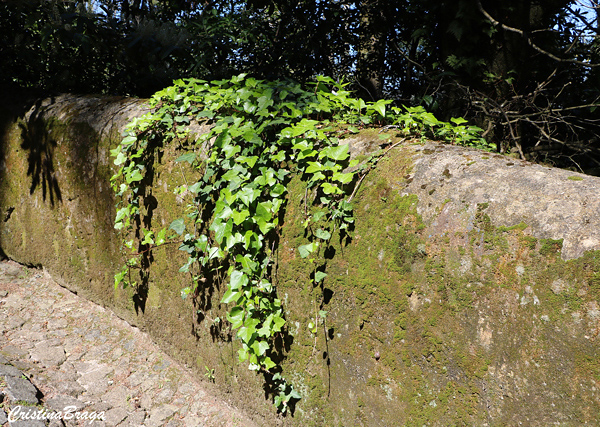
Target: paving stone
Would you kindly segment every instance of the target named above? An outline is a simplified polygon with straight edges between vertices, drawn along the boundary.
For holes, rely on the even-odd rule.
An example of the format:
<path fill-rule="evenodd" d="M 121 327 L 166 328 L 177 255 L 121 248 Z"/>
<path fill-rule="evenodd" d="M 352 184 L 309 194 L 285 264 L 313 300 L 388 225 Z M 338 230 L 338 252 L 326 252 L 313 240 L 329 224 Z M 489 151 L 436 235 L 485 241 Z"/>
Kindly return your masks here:
<path fill-rule="evenodd" d="M 66 336 L 67 336 L 67 332 L 63 330 L 52 330 L 48 332 L 48 336 L 50 337 L 63 338 Z"/>
<path fill-rule="evenodd" d="M 146 411 L 142 409 L 140 409 L 129 415 L 126 421 L 128 421 L 130 426 L 134 426 L 138 427 L 142 425 L 146 419 L 147 415 Z"/>
<path fill-rule="evenodd" d="M 156 371 L 160 371 L 166 369 L 170 364 L 171 363 L 167 360 L 164 360 L 154 365 L 153 368 Z"/>
<path fill-rule="evenodd" d="M 183 420 L 185 427 L 197 427 L 202 425 L 202 420 L 199 416 L 191 415 L 193 416 L 188 416 L 183 419 Z"/>
<path fill-rule="evenodd" d="M 168 404 L 164 404 L 150 411 L 149 418 L 144 424 L 148 427 L 157 427 L 164 426 L 165 422 L 169 417 L 173 416 L 178 409 L 176 406 Z"/>
<path fill-rule="evenodd" d="M 26 320 L 20 317 L 16 316 L 10 319 L 6 327 L 7 330 L 17 329 L 24 325 L 25 321 Z"/>
<path fill-rule="evenodd" d="M 44 421 L 38 420 L 19 420 L 17 421 L 8 423 L 10 427 L 46 427 L 46 425 Z"/>
<path fill-rule="evenodd" d="M 28 354 L 28 351 L 25 350 L 19 347 L 17 347 L 13 345 L 7 345 L 2 348 L 2 352 L 4 355 L 12 360 L 14 358 L 21 358 Z"/>
<path fill-rule="evenodd" d="M 35 373 L 40 371 L 40 369 L 38 365 L 32 361 L 30 360 L 20 360 L 14 359 L 16 360 L 12 360 L 11 364 L 15 367 L 22 371 L 27 371 L 31 373 Z"/>
<path fill-rule="evenodd" d="M 73 397 L 66 395 L 58 395 L 52 398 L 47 399 L 45 403 L 47 407 L 55 411 L 64 411 L 64 409 L 70 406 L 74 406 L 76 409 L 76 411 L 80 411 L 86 407 L 84 402 Z"/>
<path fill-rule="evenodd" d="M 144 380 L 144 375 L 142 371 L 141 370 L 133 373 L 127 378 L 127 381 L 130 387 L 136 387 L 140 385 Z"/>
<path fill-rule="evenodd" d="M 0 376 L 4 376 L 5 377 L 9 376 L 14 377 L 20 377 L 22 374 L 22 372 L 14 366 L 5 364 L 0 364 Z"/>
<path fill-rule="evenodd" d="M 104 412 L 105 412 L 113 408 L 113 407 L 114 406 L 107 402 L 97 400 L 90 403 L 91 406 L 89 408 L 85 408 L 89 411 Z"/>
<path fill-rule="evenodd" d="M 39 403 L 39 399 L 37 397 L 38 390 L 32 385 L 30 381 L 21 377 L 17 377 L 7 376 L 5 379 L 7 386 L 7 393 L 9 397 L 12 401 L 24 402 L 32 404 L 36 404 Z"/>
<path fill-rule="evenodd" d="M 6 412 L 4 410 L 0 409 L 0 425 L 4 425 L 8 420 Z"/>
<path fill-rule="evenodd" d="M 49 422 L 48 427 L 66 427 L 64 421 L 61 419 L 51 419 Z"/>
<path fill-rule="evenodd" d="M 185 394 L 183 395 L 188 395 L 194 393 L 196 389 L 196 386 L 192 383 L 186 382 L 184 383 L 180 383 L 178 387 L 178 393 Z"/>
<path fill-rule="evenodd" d="M 36 407 L 50 412 L 64 411 L 65 407 L 73 406 L 82 413 L 103 413 L 105 419 L 92 422 L 72 419 L 52 419 L 47 423 L 37 420 L 21 420 L 10 425 L 19 427 L 79 427 L 83 426 L 130 427 L 177 427 L 181 426 L 228 427 L 235 425 L 254 426 L 236 412 L 237 424 L 229 421 L 230 408 L 206 393 L 187 371 L 182 368 L 151 342 L 148 336 L 115 316 L 111 312 L 93 304 L 59 287 L 45 273 L 35 272 L 25 281 L 4 275 L 7 262 L 0 262 L 0 283 L 6 283 L 10 290 L 5 297 L 0 298 L 0 365 L 0 426 L 6 427 L 8 411 L 18 399 L 36 404 L 41 397 L 43 406 Z M 216 416 L 220 413 L 224 414 L 222 418 Z"/>
<path fill-rule="evenodd" d="M 60 367 L 60 371 L 55 371 L 60 375 L 55 379 L 62 381 L 76 381 L 80 376 L 73 364 L 69 361 L 65 361 Z"/>
<path fill-rule="evenodd" d="M 31 350 L 30 353 L 32 360 L 38 361 L 46 367 L 52 367 L 61 365 L 65 361 L 66 357 L 64 349 L 62 346 L 54 346 L 48 341 L 43 341 L 35 345 L 35 349 Z"/>
<path fill-rule="evenodd" d="M 10 277 L 15 278 L 19 277 L 22 274 L 23 270 L 21 266 L 18 266 L 2 262 L 4 263 L 0 264 L 3 267 L 0 267 L 3 274 Z"/>
<path fill-rule="evenodd" d="M 169 388 L 165 388 L 159 392 L 154 398 L 155 401 L 160 402 L 170 401 L 174 395 L 174 391 Z"/>
<path fill-rule="evenodd" d="M 139 403 L 141 407 L 147 410 L 151 409 L 153 405 L 152 393 L 144 393 L 140 398 Z"/>
<path fill-rule="evenodd" d="M 125 406 L 129 399 L 131 391 L 124 386 L 120 385 L 115 387 L 111 390 L 102 396 L 102 400 L 110 404 L 114 407 L 121 406 Z"/>
<path fill-rule="evenodd" d="M 84 387 L 75 381 L 71 381 L 67 380 L 68 381 L 61 381 L 56 384 L 56 388 L 59 393 L 62 393 L 73 397 L 77 397 L 86 391 Z"/>
<path fill-rule="evenodd" d="M 113 367 L 93 361 L 91 362 L 83 362 L 87 364 L 83 373 L 78 366 L 77 369 L 80 372 L 81 376 L 77 381 L 86 389 L 88 393 L 99 396 L 103 394 L 108 387 L 108 375 L 114 371 Z M 77 362 L 73 365 L 77 366 Z M 82 367 L 81 363 L 78 364 Z"/>
<path fill-rule="evenodd" d="M 34 347 L 34 343 L 38 343 L 45 340 L 46 338 L 45 334 L 41 332 L 32 330 L 27 330 L 22 333 L 19 338 L 24 341 L 21 345 L 22 348 L 27 348 L 29 349 Z"/>
<path fill-rule="evenodd" d="M 127 410 L 123 408 L 114 408 L 106 412 L 105 416 L 105 420 L 107 424 L 112 426 L 116 426 L 120 423 L 127 418 L 128 414 Z"/>

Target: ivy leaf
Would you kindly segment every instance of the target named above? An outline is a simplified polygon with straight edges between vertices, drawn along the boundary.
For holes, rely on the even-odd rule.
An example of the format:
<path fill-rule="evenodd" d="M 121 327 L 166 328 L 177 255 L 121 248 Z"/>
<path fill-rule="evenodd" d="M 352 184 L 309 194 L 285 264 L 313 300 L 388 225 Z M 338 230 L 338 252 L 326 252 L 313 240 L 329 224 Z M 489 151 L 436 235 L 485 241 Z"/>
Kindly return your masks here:
<path fill-rule="evenodd" d="M 227 202 L 227 200 L 219 199 L 215 204 L 214 213 L 215 211 L 215 222 L 218 220 L 222 220 L 227 219 L 231 216 L 233 212 L 231 208 Z"/>
<path fill-rule="evenodd" d="M 282 184 L 278 183 L 271 189 L 270 194 L 271 197 L 277 197 L 281 195 L 286 192 L 286 189 Z"/>
<path fill-rule="evenodd" d="M 276 366 L 276 365 L 271 359 L 269 356 L 266 356 L 263 360 L 263 364 L 267 370 L 269 370 Z"/>
<path fill-rule="evenodd" d="M 303 139 L 298 142 L 294 143 L 295 144 L 291 147 L 295 150 L 303 151 L 307 149 L 312 149 L 312 144 L 309 145 L 309 142 L 305 139 Z"/>
<path fill-rule="evenodd" d="M 269 344 L 265 341 L 260 340 L 256 340 L 252 345 L 251 347 L 258 356 L 262 356 L 269 348 Z"/>
<path fill-rule="evenodd" d="M 121 142 L 122 145 L 125 146 L 135 143 L 137 141 L 137 137 L 133 135 L 128 135 L 130 136 L 126 136 Z"/>
<path fill-rule="evenodd" d="M 164 228 L 160 230 L 157 237 L 156 242 L 157 245 L 161 245 L 165 243 L 166 233 L 167 229 L 164 229 Z"/>
<path fill-rule="evenodd" d="M 321 152 L 319 155 L 320 158 L 326 156 L 330 159 L 338 161 L 342 161 L 347 159 L 349 156 L 348 147 L 347 143 L 336 147 L 329 147 Z"/>
<path fill-rule="evenodd" d="M 313 221 L 318 221 L 327 213 L 324 211 L 318 211 L 313 214 Z"/>
<path fill-rule="evenodd" d="M 235 234 L 231 234 L 226 236 L 226 248 L 229 252 L 236 244 L 245 242 L 244 241 L 244 237 L 241 233 L 237 232 Z"/>
<path fill-rule="evenodd" d="M 226 158 L 230 158 L 241 151 L 241 147 L 238 145 L 236 145 L 229 144 L 222 148 L 226 155 Z"/>
<path fill-rule="evenodd" d="M 129 206 L 125 206 L 125 207 L 119 209 L 117 212 L 115 220 L 116 223 L 121 222 L 123 218 L 125 218 L 130 215 L 130 210 Z"/>
<path fill-rule="evenodd" d="M 332 179 L 341 183 L 344 184 L 351 182 L 354 177 L 354 173 L 345 173 L 337 172 L 333 174 Z"/>
<path fill-rule="evenodd" d="M 118 166 L 119 165 L 124 164 L 127 159 L 126 155 L 122 152 L 118 152 L 118 153 L 116 156 L 116 158 L 113 163 Z"/>
<path fill-rule="evenodd" d="M 254 201 L 260 194 L 260 191 L 249 187 L 243 187 L 237 194 L 238 199 L 243 202 L 246 206 L 250 206 Z"/>
<path fill-rule="evenodd" d="M 246 218 L 248 218 L 249 214 L 249 213 L 248 209 L 244 209 L 240 211 L 232 211 L 232 218 L 234 222 L 235 225 L 239 225 L 243 223 Z"/>
<path fill-rule="evenodd" d="M 233 225 L 233 221 L 230 217 L 226 222 L 223 222 L 217 217 L 209 229 L 213 230 L 215 233 L 215 240 L 220 246 L 226 236 L 231 234 Z"/>
<path fill-rule="evenodd" d="M 187 153 L 180 156 L 174 161 L 177 162 L 187 162 L 192 165 L 196 158 L 196 153 L 192 152 L 188 153 Z"/>
<path fill-rule="evenodd" d="M 191 186 L 188 187 L 188 191 L 193 192 L 191 193 L 197 194 L 199 193 L 202 186 L 202 182 L 199 181 Z"/>
<path fill-rule="evenodd" d="M 252 274 L 256 271 L 258 264 L 258 263 L 252 260 L 249 255 L 241 256 L 243 255 L 237 255 L 236 260 L 236 262 L 240 263 L 242 266 L 242 268 L 246 274 Z"/>
<path fill-rule="evenodd" d="M 285 151 L 281 150 L 279 151 L 277 151 L 276 154 L 275 154 L 271 156 L 271 160 L 274 161 L 281 162 L 285 160 L 286 156 L 286 155 Z"/>
<path fill-rule="evenodd" d="M 271 230 L 275 228 L 275 223 L 267 221 L 266 222 L 263 218 L 259 218 L 257 221 L 257 225 L 258 225 L 260 230 L 263 235 L 265 235 Z"/>
<path fill-rule="evenodd" d="M 240 181 L 239 176 L 239 172 L 236 170 L 232 169 L 228 171 L 223 175 L 223 179 L 226 181 L 230 181 L 237 180 L 238 183 Z"/>
<path fill-rule="evenodd" d="M 234 270 L 231 275 L 230 284 L 231 289 L 233 290 L 237 290 L 243 288 L 248 285 L 249 281 L 249 279 L 247 275 L 240 271 L 236 270 Z"/>
<path fill-rule="evenodd" d="M 305 172 L 308 173 L 312 173 L 323 170 L 323 165 L 317 162 L 313 162 L 312 161 L 308 162 L 309 166 L 306 168 Z"/>
<path fill-rule="evenodd" d="M 272 215 L 269 208 L 270 208 L 266 202 L 259 202 L 256 207 L 255 216 L 258 220 L 269 221 L 271 220 L 272 216 Z"/>
<path fill-rule="evenodd" d="M 238 291 L 234 291 L 230 289 L 228 289 L 223 296 L 221 303 L 227 304 L 231 302 L 235 302 L 239 300 L 239 299 L 242 295 L 242 292 Z"/>
<path fill-rule="evenodd" d="M 253 168 L 256 163 L 258 159 L 258 156 L 248 156 L 250 157 L 244 156 L 240 156 L 236 157 L 235 161 L 241 163 L 245 163 L 250 167 L 248 168 Z"/>
<path fill-rule="evenodd" d="M 169 228 L 170 230 L 174 230 L 178 235 L 182 235 L 185 230 L 185 223 L 183 218 L 180 218 L 175 220 L 170 224 Z"/>
<path fill-rule="evenodd" d="M 317 242 L 313 242 L 305 245 L 301 245 L 298 249 L 299 253 L 302 258 L 306 258 L 308 256 L 318 247 L 318 243 Z"/>
<path fill-rule="evenodd" d="M 142 230 L 144 234 L 144 238 L 142 242 L 140 243 L 143 245 L 149 245 L 147 244 L 153 245 L 154 243 L 154 238 L 153 240 L 154 233 L 150 230 Z"/>
<path fill-rule="evenodd" d="M 326 277 L 327 277 L 327 274 L 323 272 L 319 271 L 318 271 L 316 272 L 315 273 L 315 282 L 317 282 L 317 283 L 321 281 Z"/>
<path fill-rule="evenodd" d="M 248 318 L 244 323 L 244 325 L 238 331 L 237 335 L 244 343 L 249 344 L 254 338 L 254 334 L 256 334 L 256 326 L 259 322 L 258 319 Z"/>
<path fill-rule="evenodd" d="M 343 192 L 340 188 L 327 182 L 326 182 L 322 184 L 323 192 L 326 194 L 342 194 Z"/>
<path fill-rule="evenodd" d="M 281 316 L 277 315 L 276 314 L 273 318 L 273 331 L 276 332 L 280 332 L 282 328 L 285 324 L 286 322 Z"/>
<path fill-rule="evenodd" d="M 201 119 L 204 118 L 213 119 L 215 115 L 214 111 L 208 110 L 202 110 L 197 116 L 197 118 Z"/>
<path fill-rule="evenodd" d="M 131 182 L 140 181 L 144 178 L 143 177 L 139 170 L 135 169 L 132 173 L 126 175 L 126 181 L 129 185 Z"/>
<path fill-rule="evenodd" d="M 239 328 L 242 324 L 243 323 L 244 311 L 241 307 L 237 306 L 233 307 L 227 315 L 227 320 L 231 323 L 233 328 Z"/>
<path fill-rule="evenodd" d="M 331 235 L 331 233 L 321 228 L 320 228 L 315 231 L 316 238 L 317 236 L 318 238 L 326 241 L 330 239 Z"/>
<path fill-rule="evenodd" d="M 206 257 L 207 261 L 209 261 L 216 258 L 222 258 L 223 255 L 221 251 L 218 247 L 211 247 L 208 251 L 208 256 Z"/>
<path fill-rule="evenodd" d="M 197 248 L 202 252 L 205 252 L 208 244 L 208 240 L 207 236 L 203 234 L 204 235 L 201 235 L 196 239 L 195 246 Z"/>

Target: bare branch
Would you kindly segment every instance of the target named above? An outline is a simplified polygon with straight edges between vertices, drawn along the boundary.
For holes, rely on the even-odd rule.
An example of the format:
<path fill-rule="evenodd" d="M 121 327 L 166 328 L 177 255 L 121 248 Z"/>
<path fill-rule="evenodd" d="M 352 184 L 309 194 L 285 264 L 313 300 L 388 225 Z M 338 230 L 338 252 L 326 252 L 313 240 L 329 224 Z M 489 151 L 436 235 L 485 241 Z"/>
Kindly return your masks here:
<path fill-rule="evenodd" d="M 557 56 L 543 49 L 535 44 L 527 35 L 524 31 L 501 23 L 493 18 L 483 7 L 480 0 L 477 0 L 479 11 L 495 26 L 499 26 L 505 30 L 521 35 L 525 40 L 530 47 L 542 54 L 558 62 L 562 62 L 571 63 L 587 67 L 596 67 L 600 66 L 600 64 L 594 64 L 576 60 L 574 59 L 564 59 Z"/>

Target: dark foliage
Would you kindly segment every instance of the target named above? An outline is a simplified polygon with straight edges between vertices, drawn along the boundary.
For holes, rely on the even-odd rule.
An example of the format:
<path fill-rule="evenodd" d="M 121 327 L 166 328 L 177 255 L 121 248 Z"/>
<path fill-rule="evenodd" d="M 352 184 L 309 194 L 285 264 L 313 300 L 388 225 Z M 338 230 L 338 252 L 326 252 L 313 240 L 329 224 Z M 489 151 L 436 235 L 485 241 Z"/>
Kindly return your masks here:
<path fill-rule="evenodd" d="M 600 94 L 600 46 L 597 2 L 560 0 L 535 1 L 449 0 L 394 1 L 390 0 L 201 0 L 97 0 L 93 1 L 24 0 L 0 2 L 0 82 L 55 91 L 114 93 L 146 96 L 184 76 L 212 79 L 227 78 L 243 72 L 269 79 L 289 77 L 303 82 L 321 74 L 348 81 L 363 99 L 393 98 L 399 103 L 425 106 L 443 120 L 455 115 L 466 117 L 485 129 L 485 136 L 504 152 L 512 151 L 522 157 L 597 174 L 600 170 L 600 123 L 596 110 Z"/>

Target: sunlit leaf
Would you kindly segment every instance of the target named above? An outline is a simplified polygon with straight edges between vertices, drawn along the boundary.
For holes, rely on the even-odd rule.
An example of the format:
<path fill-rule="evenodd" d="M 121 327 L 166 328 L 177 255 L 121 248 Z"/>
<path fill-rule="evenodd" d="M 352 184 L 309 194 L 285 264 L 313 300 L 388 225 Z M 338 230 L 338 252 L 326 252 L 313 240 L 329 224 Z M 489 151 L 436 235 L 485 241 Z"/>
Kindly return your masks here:
<path fill-rule="evenodd" d="M 178 218 L 171 223 L 169 227 L 170 230 L 174 230 L 178 235 L 182 235 L 185 230 L 185 223 L 183 218 Z"/>

